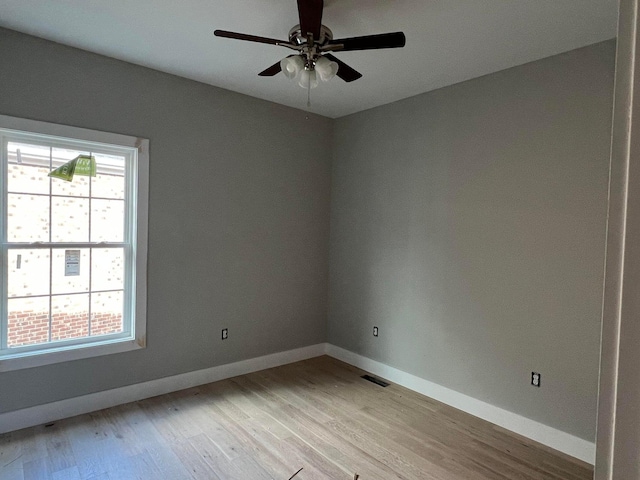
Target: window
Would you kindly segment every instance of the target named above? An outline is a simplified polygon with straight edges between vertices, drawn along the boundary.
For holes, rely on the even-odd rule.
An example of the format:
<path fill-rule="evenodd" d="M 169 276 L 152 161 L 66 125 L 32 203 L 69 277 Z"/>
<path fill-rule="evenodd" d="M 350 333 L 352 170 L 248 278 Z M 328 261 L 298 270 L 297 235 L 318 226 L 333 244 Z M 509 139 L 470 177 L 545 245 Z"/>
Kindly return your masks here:
<path fill-rule="evenodd" d="M 0 371 L 21 368 L 142 348 L 146 342 L 146 262 L 148 163 L 148 141 L 119 135 L 0 116 L 1 203 L 2 265 L 0 315 Z M 78 164 L 71 182 L 48 175 L 55 170 Z M 96 168 L 81 169 L 82 162 Z"/>

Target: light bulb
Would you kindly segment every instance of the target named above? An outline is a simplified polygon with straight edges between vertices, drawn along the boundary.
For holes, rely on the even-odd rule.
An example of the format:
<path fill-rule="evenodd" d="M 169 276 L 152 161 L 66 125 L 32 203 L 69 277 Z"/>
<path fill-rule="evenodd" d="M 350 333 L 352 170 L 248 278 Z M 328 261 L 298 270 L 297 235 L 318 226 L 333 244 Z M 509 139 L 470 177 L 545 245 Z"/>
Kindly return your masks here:
<path fill-rule="evenodd" d="M 295 79 L 299 72 L 304 69 L 304 62 L 299 55 L 289 57 L 285 58 L 280 62 L 282 71 L 288 79 Z"/>
<path fill-rule="evenodd" d="M 309 87 L 312 89 L 317 87 L 318 81 L 316 76 L 316 72 L 313 70 L 308 70 L 306 69 L 302 71 L 300 78 L 299 85 L 307 90 Z"/>
<path fill-rule="evenodd" d="M 332 79 L 337 73 L 339 67 L 337 63 L 328 59 L 324 57 L 320 57 L 315 63 L 315 70 L 322 81 L 326 82 Z"/>

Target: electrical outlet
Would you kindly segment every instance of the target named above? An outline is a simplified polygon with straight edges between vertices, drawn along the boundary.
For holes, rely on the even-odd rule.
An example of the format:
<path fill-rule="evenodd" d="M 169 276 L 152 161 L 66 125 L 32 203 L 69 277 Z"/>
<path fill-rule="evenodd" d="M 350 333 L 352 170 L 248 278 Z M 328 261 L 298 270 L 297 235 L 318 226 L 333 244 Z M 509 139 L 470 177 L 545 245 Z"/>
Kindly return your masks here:
<path fill-rule="evenodd" d="M 379 327 L 375 326 L 373 328 L 373 335 L 374 337 L 378 337 L 378 328 Z"/>
<path fill-rule="evenodd" d="M 535 386 L 536 387 L 540 387 L 541 385 L 541 374 L 536 372 L 532 372 L 531 375 L 531 385 Z"/>
<path fill-rule="evenodd" d="M 222 329 L 222 333 L 221 337 L 223 341 L 224 340 L 228 338 L 228 329 L 226 328 L 224 329 Z"/>

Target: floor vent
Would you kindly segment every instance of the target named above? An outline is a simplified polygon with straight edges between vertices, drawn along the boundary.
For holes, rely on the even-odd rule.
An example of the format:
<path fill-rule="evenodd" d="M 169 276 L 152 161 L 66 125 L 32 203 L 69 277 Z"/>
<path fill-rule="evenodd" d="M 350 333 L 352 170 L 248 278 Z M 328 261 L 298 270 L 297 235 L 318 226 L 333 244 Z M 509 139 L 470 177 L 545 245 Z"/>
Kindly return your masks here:
<path fill-rule="evenodd" d="M 361 378 L 376 384 L 383 387 L 386 387 L 390 384 L 377 378 L 373 377 L 369 375 L 363 375 Z"/>

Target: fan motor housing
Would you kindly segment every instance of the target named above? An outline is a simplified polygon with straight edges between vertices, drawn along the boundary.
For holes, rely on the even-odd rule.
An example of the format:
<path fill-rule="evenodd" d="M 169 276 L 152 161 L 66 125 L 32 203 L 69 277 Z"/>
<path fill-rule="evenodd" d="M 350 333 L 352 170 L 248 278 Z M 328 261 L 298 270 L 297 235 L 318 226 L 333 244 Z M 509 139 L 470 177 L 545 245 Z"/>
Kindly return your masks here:
<path fill-rule="evenodd" d="M 289 40 L 293 45 L 300 46 L 307 44 L 307 39 L 306 34 L 302 33 L 300 25 L 298 24 L 293 27 L 289 32 Z M 327 27 L 325 25 L 321 25 L 320 39 L 314 39 L 314 44 L 324 45 L 333 39 L 333 34 L 331 30 Z"/>

